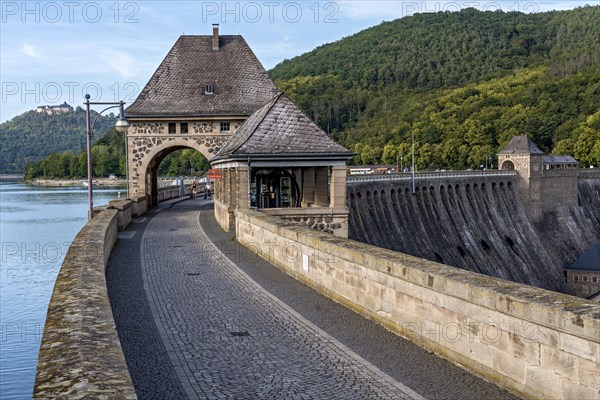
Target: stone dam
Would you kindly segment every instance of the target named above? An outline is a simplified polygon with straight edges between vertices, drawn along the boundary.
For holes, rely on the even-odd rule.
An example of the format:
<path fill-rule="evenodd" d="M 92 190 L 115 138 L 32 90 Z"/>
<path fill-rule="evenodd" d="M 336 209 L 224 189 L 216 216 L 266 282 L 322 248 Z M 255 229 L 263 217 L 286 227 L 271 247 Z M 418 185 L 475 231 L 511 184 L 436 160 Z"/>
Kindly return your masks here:
<path fill-rule="evenodd" d="M 348 183 L 347 202 L 349 209 L 349 238 L 362 242 L 427 259 L 463 269 L 546 289 L 568 293 L 563 268 L 573 262 L 592 244 L 600 242 L 600 180 L 595 176 L 583 174 L 578 181 L 578 207 L 557 207 L 557 211 L 545 215 L 542 221 L 531 223 L 516 189 L 516 176 L 506 172 L 483 174 L 435 174 L 416 177 L 414 193 L 411 178 L 370 180 L 366 178 L 350 178 Z"/>

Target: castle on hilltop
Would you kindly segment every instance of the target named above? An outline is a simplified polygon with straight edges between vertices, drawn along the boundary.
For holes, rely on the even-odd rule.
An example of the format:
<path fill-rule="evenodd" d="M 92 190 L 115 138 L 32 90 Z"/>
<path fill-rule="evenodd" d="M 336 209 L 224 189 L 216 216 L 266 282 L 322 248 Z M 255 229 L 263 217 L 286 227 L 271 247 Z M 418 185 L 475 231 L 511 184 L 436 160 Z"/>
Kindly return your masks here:
<path fill-rule="evenodd" d="M 45 113 L 49 115 L 57 115 L 65 113 L 73 112 L 73 107 L 68 104 L 65 101 L 63 104 L 59 105 L 50 105 L 38 106 L 35 111 L 38 113 Z"/>

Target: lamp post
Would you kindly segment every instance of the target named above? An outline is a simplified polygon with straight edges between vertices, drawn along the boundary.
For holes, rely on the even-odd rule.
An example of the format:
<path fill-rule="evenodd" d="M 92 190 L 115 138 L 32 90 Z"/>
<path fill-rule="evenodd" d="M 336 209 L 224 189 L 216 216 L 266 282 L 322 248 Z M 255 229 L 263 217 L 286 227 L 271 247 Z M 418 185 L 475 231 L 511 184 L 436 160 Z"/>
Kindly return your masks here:
<path fill-rule="evenodd" d="M 85 96 L 86 114 L 87 152 L 88 189 L 88 220 L 93 219 L 93 181 L 91 145 L 93 134 L 93 128 L 99 116 L 106 111 L 113 108 L 120 107 L 119 116 L 116 122 L 115 127 L 119 133 L 123 133 L 127 132 L 129 125 L 128 121 L 124 116 L 124 102 L 90 102 L 89 100 L 91 96 L 87 94 Z M 90 107 L 92 105 L 110 105 L 98 113 L 92 122 L 91 120 Z"/>

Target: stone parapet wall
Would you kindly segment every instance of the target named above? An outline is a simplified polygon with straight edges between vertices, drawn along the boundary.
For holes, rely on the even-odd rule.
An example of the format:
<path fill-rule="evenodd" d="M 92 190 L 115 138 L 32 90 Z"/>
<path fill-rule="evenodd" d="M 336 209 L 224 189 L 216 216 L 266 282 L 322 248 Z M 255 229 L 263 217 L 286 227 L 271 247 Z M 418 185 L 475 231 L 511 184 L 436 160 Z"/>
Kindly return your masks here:
<path fill-rule="evenodd" d="M 340 237 L 348 238 L 348 208 L 344 207 L 335 208 L 325 207 L 311 207 L 309 208 L 287 208 L 261 209 L 260 211 L 268 215 L 276 216 L 285 220 L 295 225 L 304 226 L 327 233 L 333 234 Z"/>
<path fill-rule="evenodd" d="M 160 202 L 171 199 L 175 198 L 180 197 L 180 187 L 178 186 L 171 186 L 167 187 L 162 187 L 158 189 L 158 201 Z"/>
<path fill-rule="evenodd" d="M 117 240 L 117 231 L 126 229 L 134 216 L 142 216 L 147 210 L 147 196 L 135 196 L 129 199 L 119 199 L 110 201 L 108 206 L 94 208 L 94 218 L 83 227 L 70 246 L 55 283 L 48 310 L 38 361 L 34 391 L 34 399 L 74 398 L 137 399 L 121 347 L 113 317 L 106 286 L 105 271 L 111 252 Z M 179 190 L 175 191 L 170 187 L 162 191 L 168 193 L 169 199 L 179 197 Z"/>
<path fill-rule="evenodd" d="M 251 210 L 236 210 L 236 235 L 238 240 L 263 257 L 303 282 L 420 345 L 525 398 L 573 399 L 598 399 L 600 388 L 600 305 L 573 297 L 474 273 L 292 225 L 282 219 Z"/>
<path fill-rule="evenodd" d="M 231 231 L 235 229 L 234 214 L 232 209 L 227 204 L 215 199 L 214 202 L 214 207 L 215 217 L 220 226 L 226 231 Z"/>
<path fill-rule="evenodd" d="M 118 199 L 116 200 L 109 201 L 109 207 L 116 209 L 119 211 L 117 215 L 118 226 L 118 230 L 122 231 L 126 229 L 132 219 L 133 206 L 133 202 L 128 199 L 124 200 Z"/>
<path fill-rule="evenodd" d="M 579 179 L 591 179 L 600 180 L 600 168 L 596 168 L 592 169 L 579 169 Z"/>
<path fill-rule="evenodd" d="M 148 196 L 146 195 L 137 195 L 135 196 L 130 196 L 130 199 L 132 203 L 132 216 L 137 217 L 142 215 L 145 214 L 148 208 Z"/>
<path fill-rule="evenodd" d="M 105 268 L 112 249 L 117 239 L 118 210 L 114 208 L 97 208 L 93 219 L 81 230 L 72 243 L 63 263 L 56 281 L 48 310 L 43 337 L 40 349 L 33 397 L 37 399 L 64 398 L 104 398 L 135 399 L 136 395 L 118 337 L 107 292 L 105 278 Z"/>

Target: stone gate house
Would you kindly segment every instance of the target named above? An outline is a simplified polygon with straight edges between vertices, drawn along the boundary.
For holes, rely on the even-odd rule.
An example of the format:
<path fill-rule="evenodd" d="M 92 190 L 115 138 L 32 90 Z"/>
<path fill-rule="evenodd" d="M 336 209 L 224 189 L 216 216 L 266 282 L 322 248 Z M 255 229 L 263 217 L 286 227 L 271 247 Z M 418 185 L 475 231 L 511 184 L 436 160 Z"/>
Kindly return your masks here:
<path fill-rule="evenodd" d="M 567 207 L 574 208 L 578 206 L 578 195 L 579 163 L 570 156 L 554 156 L 546 155 L 525 135 L 520 135 L 512 138 L 509 142 L 498 154 L 498 165 L 500 170 L 515 170 L 517 174 L 518 189 L 522 200 L 529 217 L 535 222 L 540 221 L 546 213 L 553 212 L 560 207 Z"/>
<path fill-rule="evenodd" d="M 234 225 L 234 210 L 238 207 L 255 207 L 302 224 L 347 237 L 347 209 L 345 205 L 345 163 L 353 154 L 337 144 L 286 96 L 279 91 L 244 39 L 238 35 L 219 35 L 218 25 L 213 25 L 213 36 L 181 36 L 174 45 L 133 104 L 125 110 L 130 126 L 127 135 L 129 196 L 144 204 L 143 209 L 158 203 L 158 167 L 166 156 L 177 149 L 191 148 L 199 151 L 210 160 L 214 167 L 220 169 L 222 178 L 215 181 L 215 213 L 220 224 L 227 230 Z"/>

